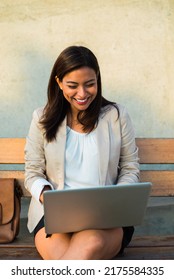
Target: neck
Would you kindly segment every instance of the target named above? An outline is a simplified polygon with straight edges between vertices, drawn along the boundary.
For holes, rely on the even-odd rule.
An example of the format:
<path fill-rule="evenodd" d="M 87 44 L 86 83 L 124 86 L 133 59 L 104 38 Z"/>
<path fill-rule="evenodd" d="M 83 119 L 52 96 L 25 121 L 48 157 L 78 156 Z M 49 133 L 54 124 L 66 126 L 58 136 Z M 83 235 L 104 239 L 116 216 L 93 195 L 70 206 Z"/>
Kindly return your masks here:
<path fill-rule="evenodd" d="M 72 113 L 72 111 L 68 113 L 67 116 L 67 125 L 72 129 L 79 132 L 83 132 L 83 125 L 80 123 L 79 122 L 77 118 L 77 114 Z"/>

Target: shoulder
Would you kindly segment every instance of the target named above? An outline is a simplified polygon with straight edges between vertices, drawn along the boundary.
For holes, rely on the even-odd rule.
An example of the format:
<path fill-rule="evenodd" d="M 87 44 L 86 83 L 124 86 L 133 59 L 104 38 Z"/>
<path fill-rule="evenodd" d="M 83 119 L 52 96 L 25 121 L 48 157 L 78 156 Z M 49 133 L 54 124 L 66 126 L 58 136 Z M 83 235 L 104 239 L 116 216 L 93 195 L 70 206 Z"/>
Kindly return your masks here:
<path fill-rule="evenodd" d="M 124 105 L 118 104 L 119 111 L 120 119 L 128 119 L 129 118 L 129 114 L 127 109 Z"/>
<path fill-rule="evenodd" d="M 44 107 L 40 107 L 36 109 L 35 109 L 33 113 L 33 119 L 37 120 L 35 121 L 40 121 L 41 117 L 42 118 L 44 110 Z"/>
<path fill-rule="evenodd" d="M 126 107 L 120 104 L 115 104 L 115 106 L 113 105 L 108 105 L 104 107 L 101 108 L 101 110 L 100 117 L 105 119 L 109 118 L 107 119 L 117 120 L 118 118 L 122 119 L 123 118 L 127 118 L 128 114 Z"/>
<path fill-rule="evenodd" d="M 32 118 L 31 127 L 36 127 L 40 129 L 41 130 L 43 130 L 43 128 L 40 122 L 44 112 L 44 107 L 39 107 L 41 108 L 38 108 L 33 111 Z"/>
<path fill-rule="evenodd" d="M 101 122 L 105 122 L 110 123 L 111 127 L 112 125 L 114 126 L 120 124 L 118 125 L 122 128 L 120 129 L 131 128 L 132 126 L 132 121 L 126 107 L 125 106 L 120 104 L 116 104 L 116 107 L 112 105 L 109 105 L 103 108 L 102 108 L 99 121 Z"/>

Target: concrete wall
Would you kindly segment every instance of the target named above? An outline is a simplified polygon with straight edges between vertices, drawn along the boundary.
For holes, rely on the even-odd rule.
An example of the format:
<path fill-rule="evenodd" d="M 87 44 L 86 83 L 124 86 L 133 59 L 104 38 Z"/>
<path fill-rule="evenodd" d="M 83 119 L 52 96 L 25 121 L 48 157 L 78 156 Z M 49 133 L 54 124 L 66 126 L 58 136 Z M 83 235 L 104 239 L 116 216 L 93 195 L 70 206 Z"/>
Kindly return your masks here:
<path fill-rule="evenodd" d="M 25 137 L 29 127 L 32 111 L 37 107 L 45 104 L 47 84 L 52 66 L 59 53 L 66 47 L 73 44 L 87 46 L 97 55 L 100 64 L 103 81 L 103 93 L 105 97 L 126 105 L 134 123 L 137 137 L 174 137 L 174 34 L 174 0 L 86 0 L 82 1 L 70 0 L 50 0 L 46 1 L 36 0 L 0 0 L 0 34 L 1 38 L 0 51 L 0 137 Z"/>

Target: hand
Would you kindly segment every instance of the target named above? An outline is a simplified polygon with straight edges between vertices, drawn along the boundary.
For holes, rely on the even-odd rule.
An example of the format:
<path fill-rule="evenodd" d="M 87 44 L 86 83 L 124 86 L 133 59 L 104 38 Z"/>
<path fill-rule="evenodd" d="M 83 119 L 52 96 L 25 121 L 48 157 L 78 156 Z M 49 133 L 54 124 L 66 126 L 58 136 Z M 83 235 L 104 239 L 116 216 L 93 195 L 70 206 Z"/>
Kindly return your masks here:
<path fill-rule="evenodd" d="M 40 198 L 39 199 L 42 204 L 43 204 L 43 192 L 47 190 L 51 190 L 51 187 L 49 185 L 45 185 L 40 195 Z"/>

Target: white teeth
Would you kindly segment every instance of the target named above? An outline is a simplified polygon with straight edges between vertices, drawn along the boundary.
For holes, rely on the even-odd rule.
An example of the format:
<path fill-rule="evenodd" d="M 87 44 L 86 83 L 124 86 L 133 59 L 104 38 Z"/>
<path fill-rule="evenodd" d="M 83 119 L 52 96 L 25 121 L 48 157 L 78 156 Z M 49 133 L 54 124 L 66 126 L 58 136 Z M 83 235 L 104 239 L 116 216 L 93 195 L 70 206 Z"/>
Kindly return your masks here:
<path fill-rule="evenodd" d="M 79 103 L 81 103 L 79 102 L 83 103 L 87 101 L 87 97 L 86 99 L 81 100 L 83 99 L 76 99 Z"/>

